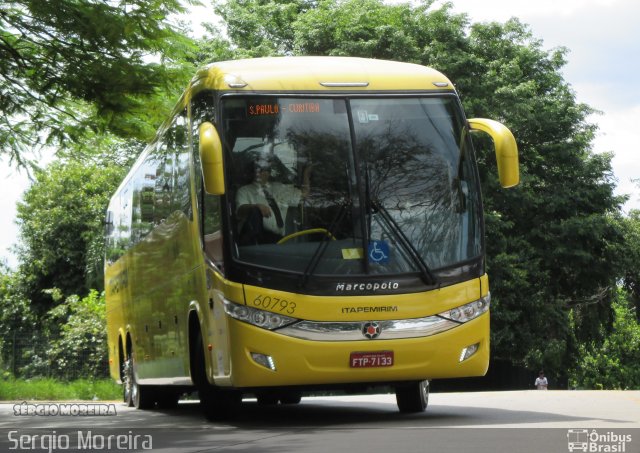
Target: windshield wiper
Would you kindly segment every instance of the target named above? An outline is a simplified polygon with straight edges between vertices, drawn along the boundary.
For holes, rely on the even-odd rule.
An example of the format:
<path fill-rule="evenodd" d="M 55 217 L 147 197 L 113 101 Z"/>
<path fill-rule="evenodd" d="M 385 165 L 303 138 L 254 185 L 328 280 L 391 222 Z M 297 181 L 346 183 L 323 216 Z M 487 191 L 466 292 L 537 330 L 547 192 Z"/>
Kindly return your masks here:
<path fill-rule="evenodd" d="M 373 207 L 380 213 L 382 218 L 386 223 L 388 228 L 397 236 L 398 242 L 420 271 L 421 277 L 425 284 L 430 285 L 435 285 L 437 280 L 427 265 L 422 257 L 411 242 L 406 236 L 401 228 L 388 212 L 384 206 L 377 200 L 370 200 L 370 202 Z"/>
<path fill-rule="evenodd" d="M 347 211 L 347 208 L 351 206 L 351 200 L 347 200 L 340 204 L 339 209 L 327 230 L 327 234 L 324 234 L 322 239 L 308 263 L 301 277 L 301 287 L 305 288 L 308 281 L 312 275 L 325 252 L 331 238 L 335 236 L 335 232 L 342 221 Z"/>

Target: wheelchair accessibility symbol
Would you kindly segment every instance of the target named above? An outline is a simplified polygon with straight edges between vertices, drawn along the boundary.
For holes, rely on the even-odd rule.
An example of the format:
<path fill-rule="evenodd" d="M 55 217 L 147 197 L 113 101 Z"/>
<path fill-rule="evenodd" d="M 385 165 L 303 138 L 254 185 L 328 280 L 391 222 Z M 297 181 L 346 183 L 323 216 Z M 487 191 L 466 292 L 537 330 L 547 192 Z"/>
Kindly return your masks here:
<path fill-rule="evenodd" d="M 369 243 L 368 249 L 368 253 L 369 261 L 374 263 L 381 264 L 386 264 L 389 260 L 389 244 L 385 241 L 374 241 Z"/>

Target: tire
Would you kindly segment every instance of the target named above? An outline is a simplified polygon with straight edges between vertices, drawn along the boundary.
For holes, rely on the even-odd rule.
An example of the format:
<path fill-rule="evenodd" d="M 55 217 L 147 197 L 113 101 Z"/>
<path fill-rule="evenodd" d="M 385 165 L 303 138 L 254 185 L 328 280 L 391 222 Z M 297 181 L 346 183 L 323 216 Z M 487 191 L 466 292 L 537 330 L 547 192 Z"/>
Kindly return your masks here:
<path fill-rule="evenodd" d="M 132 356 L 131 361 L 131 366 L 132 370 L 131 375 L 131 398 L 133 401 L 133 405 L 136 409 L 145 410 L 153 408 L 155 404 L 155 397 L 153 388 L 138 384 L 136 379 L 134 370 L 135 366 L 135 362 Z"/>
<path fill-rule="evenodd" d="M 281 396 L 280 399 L 281 404 L 291 405 L 298 404 L 300 403 L 302 398 L 302 394 L 298 392 L 288 392 Z"/>
<path fill-rule="evenodd" d="M 233 390 L 222 390 L 207 383 L 207 388 L 199 390 L 200 402 L 206 419 L 210 421 L 221 421 L 233 419 L 238 415 L 241 404 L 241 393 Z"/>
<path fill-rule="evenodd" d="M 205 366 L 204 348 L 201 334 L 199 331 L 195 341 L 195 351 L 194 358 L 195 362 L 191 364 L 193 372 L 193 379 L 199 394 L 201 408 L 206 419 L 210 421 L 215 421 L 226 420 L 234 417 L 238 413 L 241 403 L 241 393 L 233 390 L 223 390 L 209 383 L 206 375 Z"/>
<path fill-rule="evenodd" d="M 278 395 L 270 392 L 264 392 L 266 393 L 261 393 L 257 395 L 257 401 L 258 405 L 263 406 L 268 406 L 277 405 L 279 401 L 279 399 Z"/>
<path fill-rule="evenodd" d="M 428 405 L 429 389 L 429 381 L 425 380 L 423 381 L 417 381 L 405 384 L 398 385 L 396 388 L 396 399 L 399 410 L 402 413 L 416 413 L 425 411 Z"/>

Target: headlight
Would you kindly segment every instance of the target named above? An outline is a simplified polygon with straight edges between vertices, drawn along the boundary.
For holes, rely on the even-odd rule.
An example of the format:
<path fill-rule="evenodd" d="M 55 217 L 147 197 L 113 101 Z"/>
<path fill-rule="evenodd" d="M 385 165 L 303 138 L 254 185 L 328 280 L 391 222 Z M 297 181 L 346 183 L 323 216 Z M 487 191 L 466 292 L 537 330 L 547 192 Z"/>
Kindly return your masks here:
<path fill-rule="evenodd" d="M 293 323 L 299 321 L 298 319 L 275 313 L 254 308 L 239 304 L 234 303 L 225 299 L 223 302 L 225 313 L 233 318 L 256 326 L 262 328 L 270 330 L 274 330 Z"/>
<path fill-rule="evenodd" d="M 441 313 L 438 315 L 445 318 L 460 323 L 464 323 L 476 318 L 482 314 L 489 310 L 490 302 L 490 292 L 487 295 L 477 300 L 456 308 L 451 309 Z"/>

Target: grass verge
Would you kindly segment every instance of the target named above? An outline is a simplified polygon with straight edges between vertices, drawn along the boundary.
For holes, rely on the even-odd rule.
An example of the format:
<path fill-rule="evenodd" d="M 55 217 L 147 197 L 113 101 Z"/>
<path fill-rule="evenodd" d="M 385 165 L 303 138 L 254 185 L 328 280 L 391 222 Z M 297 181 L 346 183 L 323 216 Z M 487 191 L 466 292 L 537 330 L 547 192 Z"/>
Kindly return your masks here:
<path fill-rule="evenodd" d="M 109 379 L 96 380 L 82 379 L 68 382 L 45 378 L 39 378 L 26 380 L 20 379 L 14 379 L 0 380 L 0 401 L 59 401 L 72 400 L 119 401 L 122 397 L 122 387 Z"/>

